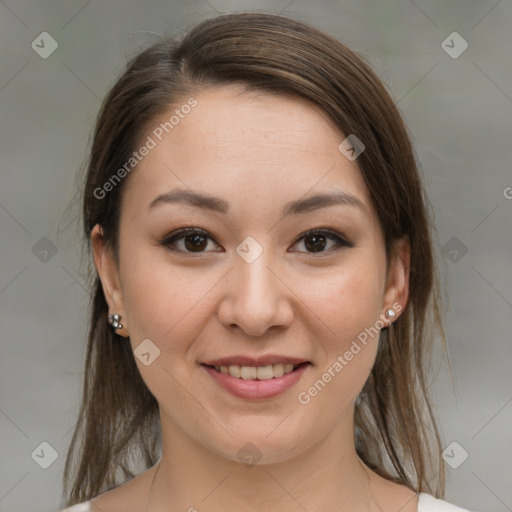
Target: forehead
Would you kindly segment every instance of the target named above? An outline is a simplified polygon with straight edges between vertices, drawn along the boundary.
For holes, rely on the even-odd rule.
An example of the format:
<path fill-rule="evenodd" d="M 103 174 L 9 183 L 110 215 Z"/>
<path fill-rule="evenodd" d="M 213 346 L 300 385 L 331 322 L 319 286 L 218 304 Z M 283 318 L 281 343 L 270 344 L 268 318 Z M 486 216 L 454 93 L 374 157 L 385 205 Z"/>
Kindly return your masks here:
<path fill-rule="evenodd" d="M 272 94 L 264 91 L 247 90 L 237 84 L 203 91 L 196 99 L 197 105 L 188 117 L 181 124 L 181 130 L 175 130 L 176 139 L 187 145 L 192 144 L 196 147 L 198 143 L 207 146 L 211 144 L 224 144 L 228 146 L 247 142 L 254 143 L 259 142 L 261 147 L 284 143 L 297 149 L 305 149 L 303 145 L 306 138 L 309 145 L 317 148 L 323 145 L 328 145 L 331 141 L 326 140 L 326 136 L 336 141 L 341 135 L 322 109 L 297 96 Z M 200 142 L 195 139 L 196 135 L 205 136 Z"/>
<path fill-rule="evenodd" d="M 324 192 L 335 187 L 359 196 L 363 202 L 368 204 L 370 200 L 360 171 L 355 162 L 350 161 L 339 151 L 338 146 L 345 136 L 322 109 L 298 97 L 271 94 L 258 91 L 246 91 L 239 85 L 206 90 L 194 96 L 195 106 L 191 108 L 179 108 L 191 102 L 189 97 L 184 98 L 152 123 L 144 137 L 151 137 L 155 145 L 140 162 L 128 181 L 124 195 L 129 199 L 136 189 L 138 200 L 149 204 L 152 198 L 176 187 L 192 189 L 227 199 L 242 206 L 257 205 L 257 198 L 282 203 L 304 196 L 309 192 Z"/>

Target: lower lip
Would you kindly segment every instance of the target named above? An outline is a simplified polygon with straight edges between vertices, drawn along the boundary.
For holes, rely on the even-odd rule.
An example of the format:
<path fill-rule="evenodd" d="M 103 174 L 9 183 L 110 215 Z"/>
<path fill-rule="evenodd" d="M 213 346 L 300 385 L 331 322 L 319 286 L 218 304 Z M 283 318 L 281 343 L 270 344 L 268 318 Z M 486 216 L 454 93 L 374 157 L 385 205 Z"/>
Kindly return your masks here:
<path fill-rule="evenodd" d="M 213 368 L 205 365 L 201 366 L 211 375 L 218 385 L 222 387 L 235 396 L 247 399 L 258 399 L 271 398 L 277 396 L 297 383 L 310 364 L 304 364 L 295 370 L 280 377 L 266 380 L 248 380 L 232 377 L 231 375 L 222 373 L 217 371 Z"/>

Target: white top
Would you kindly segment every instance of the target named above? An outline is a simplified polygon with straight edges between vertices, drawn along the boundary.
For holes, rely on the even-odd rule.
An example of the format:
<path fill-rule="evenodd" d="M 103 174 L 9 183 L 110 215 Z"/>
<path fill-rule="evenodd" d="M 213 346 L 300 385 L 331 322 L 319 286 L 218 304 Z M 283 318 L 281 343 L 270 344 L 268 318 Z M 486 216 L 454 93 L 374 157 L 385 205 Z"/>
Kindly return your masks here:
<path fill-rule="evenodd" d="M 435 498 L 432 496 L 425 493 L 420 493 L 419 496 L 417 512 L 471 512 L 466 509 L 461 508 L 442 500 Z M 81 503 L 62 510 L 59 512 L 92 512 L 90 505 L 90 500 L 85 502 Z"/>

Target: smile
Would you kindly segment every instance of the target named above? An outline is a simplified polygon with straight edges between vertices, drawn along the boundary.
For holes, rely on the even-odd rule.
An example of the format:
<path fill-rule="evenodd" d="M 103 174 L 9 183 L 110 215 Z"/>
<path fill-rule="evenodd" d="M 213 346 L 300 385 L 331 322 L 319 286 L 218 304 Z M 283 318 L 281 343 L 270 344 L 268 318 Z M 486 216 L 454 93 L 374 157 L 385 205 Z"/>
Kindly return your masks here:
<path fill-rule="evenodd" d="M 240 398 L 251 399 L 260 399 L 271 398 L 279 395 L 291 387 L 298 382 L 311 363 L 304 362 L 299 364 L 287 363 L 283 363 L 261 366 L 222 365 L 218 366 L 214 366 L 203 364 L 201 365 L 213 379 L 215 383 L 232 394 Z"/>
<path fill-rule="evenodd" d="M 246 380 L 268 380 L 274 378 L 278 378 L 293 371 L 293 370 L 299 366 L 291 363 L 280 364 L 261 366 L 256 367 L 252 366 L 241 366 L 237 365 L 223 366 L 214 366 L 215 370 L 224 374 L 228 374 L 235 378 L 240 378 Z"/>

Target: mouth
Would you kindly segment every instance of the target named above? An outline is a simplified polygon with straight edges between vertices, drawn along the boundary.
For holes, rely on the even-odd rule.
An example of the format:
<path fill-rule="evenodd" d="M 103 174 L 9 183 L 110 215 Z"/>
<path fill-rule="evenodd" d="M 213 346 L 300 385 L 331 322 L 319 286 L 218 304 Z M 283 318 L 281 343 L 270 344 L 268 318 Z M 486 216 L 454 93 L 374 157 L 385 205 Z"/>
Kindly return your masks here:
<path fill-rule="evenodd" d="M 239 398 L 250 399 L 266 399 L 276 397 L 296 384 L 311 365 L 310 361 L 298 360 L 292 363 L 289 359 L 287 362 L 268 363 L 256 365 L 240 364 L 214 364 L 202 363 L 201 365 L 220 388 Z M 224 360 L 225 363 L 232 362 Z"/>
<path fill-rule="evenodd" d="M 213 369 L 217 372 L 237 379 L 248 380 L 256 380 L 260 381 L 280 378 L 295 371 L 299 368 L 311 364 L 307 361 L 298 364 L 288 363 L 282 363 L 259 366 L 225 365 L 210 365 L 204 364 L 202 365 Z"/>

